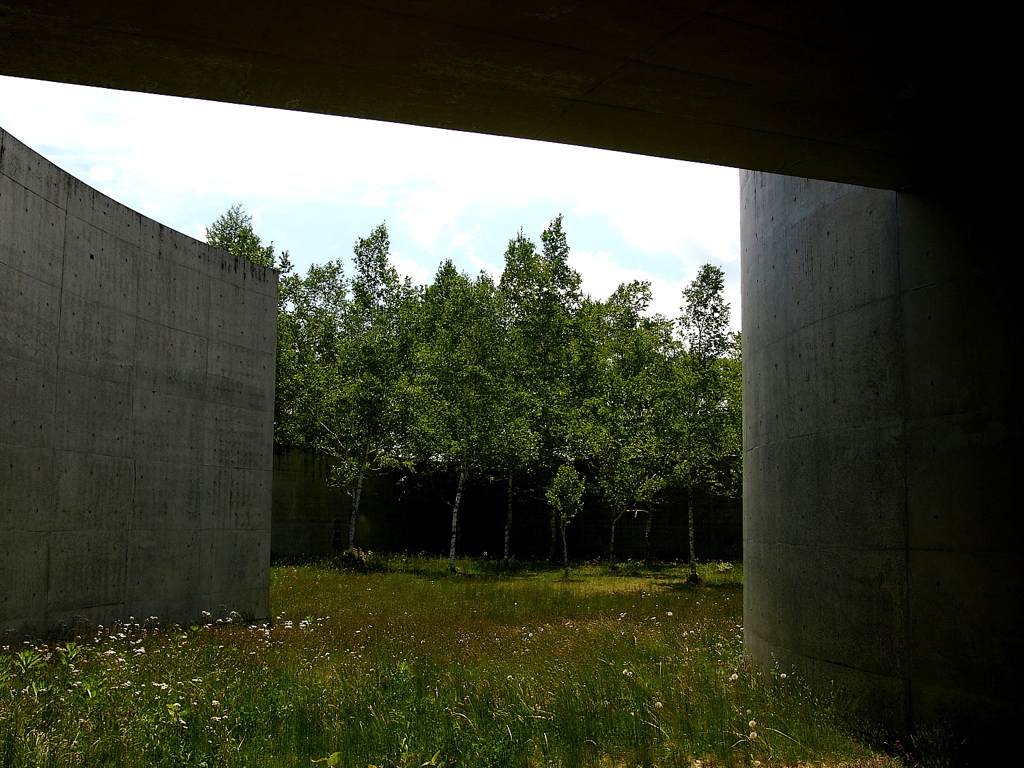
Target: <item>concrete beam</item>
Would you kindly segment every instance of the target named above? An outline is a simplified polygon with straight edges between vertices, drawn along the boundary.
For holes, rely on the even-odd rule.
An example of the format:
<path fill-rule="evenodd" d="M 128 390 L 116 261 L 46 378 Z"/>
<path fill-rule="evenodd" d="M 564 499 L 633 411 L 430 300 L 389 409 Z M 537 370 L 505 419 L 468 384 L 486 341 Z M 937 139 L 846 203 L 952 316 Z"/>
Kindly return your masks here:
<path fill-rule="evenodd" d="M 916 17 L 893 13 L 882 3 L 728 2 L 625 3 L 619 0 L 553 4 L 543 1 L 420 0 L 255 2 L 186 0 L 157 7 L 121 0 L 5 0 L 0 3 L 0 74 L 521 137 L 897 189 L 916 183 L 940 159 L 945 173 L 959 160 L 949 143 L 972 147 L 971 168 L 984 148 L 975 118 L 993 88 L 984 56 L 956 60 L 945 53 L 971 32 L 971 15 Z"/>

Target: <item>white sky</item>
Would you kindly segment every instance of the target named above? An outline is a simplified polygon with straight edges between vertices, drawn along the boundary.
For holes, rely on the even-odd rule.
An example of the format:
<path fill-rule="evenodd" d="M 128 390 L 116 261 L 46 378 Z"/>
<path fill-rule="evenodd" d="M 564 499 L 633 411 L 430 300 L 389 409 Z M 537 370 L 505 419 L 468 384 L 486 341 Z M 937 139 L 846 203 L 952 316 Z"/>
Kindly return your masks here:
<path fill-rule="evenodd" d="M 309 264 L 350 257 L 355 240 L 386 220 L 396 267 L 416 283 L 426 283 L 446 257 L 471 275 L 484 268 L 499 277 L 505 248 L 520 228 L 539 245 L 540 232 L 560 213 L 572 252 L 570 263 L 582 274 L 584 289 L 596 297 L 607 297 L 621 281 L 651 280 L 654 296 L 651 311 L 677 317 L 683 289 L 705 262 L 724 268 L 734 330 L 740 329 L 738 172 L 734 169 L 546 143 L 327 116 L 0 77 L 0 126 L 59 166 L 122 203 L 177 230 L 205 240 L 205 228 L 236 202 L 243 204 L 261 238 L 288 252 L 302 274 Z"/>

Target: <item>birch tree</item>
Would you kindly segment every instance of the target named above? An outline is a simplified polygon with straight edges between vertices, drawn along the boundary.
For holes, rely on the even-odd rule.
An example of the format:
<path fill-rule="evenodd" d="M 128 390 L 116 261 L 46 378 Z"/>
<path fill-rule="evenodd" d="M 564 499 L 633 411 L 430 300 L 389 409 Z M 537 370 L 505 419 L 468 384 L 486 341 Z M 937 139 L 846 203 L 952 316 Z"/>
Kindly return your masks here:
<path fill-rule="evenodd" d="M 651 299 L 650 284 L 637 281 L 621 285 L 608 300 L 594 305 L 595 320 L 590 324 L 601 337 L 600 388 L 588 401 L 586 413 L 573 422 L 583 435 L 596 484 L 611 514 L 608 556 L 614 564 L 616 530 L 620 520 L 630 512 L 647 516 L 648 540 L 655 499 L 667 482 L 659 435 L 664 414 L 664 398 L 671 383 L 667 363 L 671 346 L 671 324 L 661 316 L 647 317 L 646 311 Z"/>
<path fill-rule="evenodd" d="M 583 496 L 585 489 L 585 482 L 572 464 L 563 464 L 558 469 L 546 494 L 547 499 L 558 519 L 561 530 L 563 546 L 563 560 L 564 574 L 568 578 L 569 570 L 567 535 L 567 529 L 569 524 L 583 506 Z"/>
<path fill-rule="evenodd" d="M 425 471 L 450 470 L 457 478 L 452 508 L 448 567 L 454 572 L 460 509 L 466 482 L 494 464 L 503 444 L 529 441 L 527 424 L 522 416 L 518 390 L 510 384 L 504 359 L 506 344 L 495 286 L 485 273 L 472 280 L 447 261 L 440 268 L 433 283 L 424 290 L 416 331 L 417 342 L 411 380 L 410 395 L 413 408 L 411 443 Z"/>
<path fill-rule="evenodd" d="M 679 323 L 684 352 L 676 359 L 674 397 L 666 414 L 665 426 L 670 430 L 664 439 L 666 455 L 670 458 L 672 483 L 686 490 L 688 501 L 689 581 L 698 581 L 693 496 L 698 489 L 719 490 L 723 488 L 722 475 L 728 464 L 737 465 L 741 454 L 741 411 L 739 379 L 739 342 L 729 331 L 729 306 L 723 301 L 724 273 L 719 267 L 704 265 L 683 293 L 684 302 Z"/>
<path fill-rule="evenodd" d="M 508 316 L 508 347 L 516 362 L 517 381 L 528 402 L 528 422 L 535 446 L 530 457 L 533 478 L 543 487 L 548 485 L 558 466 L 565 461 L 570 415 L 578 399 L 577 390 L 586 377 L 576 366 L 573 351 L 577 347 L 579 314 L 584 302 L 580 275 L 567 264 L 570 252 L 561 216 L 557 216 L 542 233 L 540 249 L 521 232 L 510 241 L 505 253 L 505 265 L 499 288 Z M 551 513 L 551 558 L 554 554 L 558 517 Z M 511 500 L 513 471 L 527 469 L 521 464 L 509 464 L 509 492 Z M 507 544 L 512 523 L 510 502 L 506 524 L 506 559 L 509 553 Z"/>

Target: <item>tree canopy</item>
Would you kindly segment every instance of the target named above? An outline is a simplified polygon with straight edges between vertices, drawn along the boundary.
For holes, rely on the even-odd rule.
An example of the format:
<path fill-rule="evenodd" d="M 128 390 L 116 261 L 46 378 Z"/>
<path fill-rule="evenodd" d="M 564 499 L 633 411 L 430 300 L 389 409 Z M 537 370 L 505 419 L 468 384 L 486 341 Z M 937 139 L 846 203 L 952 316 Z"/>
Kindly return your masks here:
<path fill-rule="evenodd" d="M 614 555 L 615 524 L 626 513 L 652 517 L 673 487 L 687 493 L 692 532 L 692 498 L 695 490 L 735 494 L 739 491 L 741 402 L 739 337 L 730 333 L 722 270 L 706 264 L 683 292 L 681 316 L 674 320 L 649 313 L 651 285 L 641 282 L 622 284 L 605 300 L 584 294 L 579 274 L 569 265 L 569 245 L 559 216 L 540 235 L 540 248 L 521 231 L 508 242 L 503 273 L 497 284 L 486 272 L 472 277 L 445 260 L 428 285 L 414 286 L 394 269 L 386 224 L 355 242 L 350 277 L 340 260 L 312 266 L 304 276 L 292 274 L 286 253 L 275 256 L 273 245 L 263 246 L 242 206 L 234 206 L 208 229 L 208 242 L 254 262 L 281 268 L 275 439 L 323 451 L 336 459 L 334 481 L 352 497 L 348 548 L 356 546 L 356 521 L 365 474 L 393 466 L 420 477 L 448 477 L 454 485 L 449 556 L 453 568 L 461 514 L 494 514 L 460 508 L 467 483 L 504 478 L 509 489 L 504 549 L 509 556 L 513 491 L 551 510 L 552 554 L 560 531 L 567 560 L 566 527 L 579 510 L 594 509 L 609 522 L 609 555 Z"/>

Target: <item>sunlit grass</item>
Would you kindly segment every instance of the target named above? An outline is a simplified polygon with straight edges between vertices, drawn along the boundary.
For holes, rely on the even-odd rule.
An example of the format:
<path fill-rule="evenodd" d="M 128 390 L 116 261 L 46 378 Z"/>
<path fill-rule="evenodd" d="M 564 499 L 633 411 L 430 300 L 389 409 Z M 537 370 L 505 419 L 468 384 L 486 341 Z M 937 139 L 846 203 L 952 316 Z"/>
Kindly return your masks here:
<path fill-rule="evenodd" d="M 342 571 L 325 564 L 272 569 L 273 628 L 228 622 L 199 627 L 133 625 L 83 631 L 54 643 L 14 643 L 0 655 L 0 763 L 4 766 L 299 766 L 325 757 L 342 766 L 492 766 L 496 768 L 686 766 L 892 765 L 855 740 L 831 703 L 814 699 L 784 670 L 765 677 L 747 668 L 742 657 L 742 568 L 704 567 L 701 585 L 685 584 L 686 568 L 621 565 L 615 572 L 598 565 L 575 568 L 566 579 L 560 569 L 465 561 L 453 576 L 443 562 L 420 557 L 370 562 L 369 572 Z"/>

